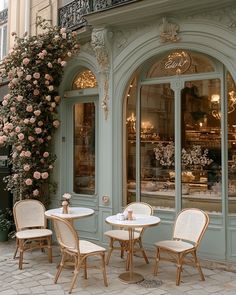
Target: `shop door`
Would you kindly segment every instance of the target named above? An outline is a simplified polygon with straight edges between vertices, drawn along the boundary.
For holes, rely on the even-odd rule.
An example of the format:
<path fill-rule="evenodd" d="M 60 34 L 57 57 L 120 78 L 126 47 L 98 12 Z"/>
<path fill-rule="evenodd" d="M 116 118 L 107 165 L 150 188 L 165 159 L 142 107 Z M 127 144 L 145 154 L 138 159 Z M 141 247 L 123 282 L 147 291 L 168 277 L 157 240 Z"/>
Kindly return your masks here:
<path fill-rule="evenodd" d="M 97 119 L 97 97 L 95 96 L 71 98 L 65 102 L 65 131 L 66 135 L 64 141 L 65 145 L 63 160 L 65 169 L 63 169 L 64 181 L 65 191 L 71 192 L 75 196 L 96 196 L 96 182 L 97 160 L 96 161 L 97 147 L 96 125 Z"/>

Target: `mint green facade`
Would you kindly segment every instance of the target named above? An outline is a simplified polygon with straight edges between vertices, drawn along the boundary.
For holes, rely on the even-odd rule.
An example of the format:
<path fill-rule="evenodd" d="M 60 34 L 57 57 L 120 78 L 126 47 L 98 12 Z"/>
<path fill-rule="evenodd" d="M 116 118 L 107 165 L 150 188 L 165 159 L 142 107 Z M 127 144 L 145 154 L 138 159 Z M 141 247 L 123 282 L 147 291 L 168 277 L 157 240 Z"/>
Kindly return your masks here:
<path fill-rule="evenodd" d="M 72 205 L 89 207 L 95 210 L 95 214 L 91 217 L 77 221 L 76 226 L 82 236 L 106 245 L 108 241 L 103 234 L 110 227 L 104 222 L 107 216 L 121 212 L 125 204 L 124 195 L 124 147 L 125 143 L 124 132 L 124 99 L 127 86 L 132 76 L 138 68 L 144 69 L 148 66 L 147 61 L 154 57 L 159 58 L 168 52 L 180 49 L 197 52 L 211 57 L 228 70 L 235 83 L 236 79 L 236 23 L 233 16 L 236 12 L 236 5 L 233 0 L 230 5 L 225 7 L 218 7 L 220 1 L 215 7 L 207 8 L 207 5 L 195 13 L 189 8 L 183 6 L 183 12 L 178 10 L 168 13 L 168 9 L 158 14 L 157 3 L 152 2 L 153 8 L 157 11 L 155 16 L 148 16 L 150 9 L 145 13 L 143 8 L 134 13 L 129 6 L 130 19 L 127 18 L 127 12 L 123 11 L 125 21 L 121 22 L 122 10 L 119 16 L 115 16 L 111 10 L 103 16 L 102 13 L 87 16 L 87 21 L 92 27 L 92 31 L 87 31 L 81 35 L 81 51 L 67 66 L 60 91 L 62 99 L 60 114 L 62 124 L 55 141 L 55 147 L 58 158 L 54 176 L 58 184 L 58 190 L 53 202 L 54 206 L 59 206 L 63 193 L 68 192 L 72 194 Z M 95 193 L 90 195 L 78 194 L 73 191 L 73 169 L 74 161 L 73 106 L 78 103 L 91 102 L 95 105 L 95 156 Z M 227 171 L 222 170 L 221 212 L 210 212 L 210 224 L 201 245 L 200 254 L 202 258 L 224 262 L 236 262 L 236 212 L 228 213 L 227 184 Z M 177 185 L 175 196 L 175 208 L 170 210 L 164 209 L 156 209 L 154 214 L 161 218 L 161 224 L 146 231 L 144 241 L 147 248 L 153 249 L 154 242 L 170 237 L 176 213 L 181 209 L 181 188 Z M 98 87 L 78 90 L 72 90 L 72 83 L 76 74 L 85 68 L 91 70 L 94 74 L 98 83 Z M 172 77 L 171 84 L 177 99 L 184 82 L 177 77 Z M 167 38 L 163 40 L 163 14 L 168 24 Z M 223 138 L 221 142 L 222 155 L 227 151 L 227 139 Z M 176 136 L 175 141 L 177 152 L 180 147 L 180 137 Z M 175 129 L 177 135 L 181 127 L 176 120 Z M 223 167 L 227 167 L 227 159 L 223 155 L 222 159 Z M 175 113 L 181 108 L 176 98 Z M 176 181 L 181 182 L 181 175 L 176 171 Z M 222 129 L 228 123 L 222 121 Z M 202 74 L 201 79 L 207 77 Z"/>

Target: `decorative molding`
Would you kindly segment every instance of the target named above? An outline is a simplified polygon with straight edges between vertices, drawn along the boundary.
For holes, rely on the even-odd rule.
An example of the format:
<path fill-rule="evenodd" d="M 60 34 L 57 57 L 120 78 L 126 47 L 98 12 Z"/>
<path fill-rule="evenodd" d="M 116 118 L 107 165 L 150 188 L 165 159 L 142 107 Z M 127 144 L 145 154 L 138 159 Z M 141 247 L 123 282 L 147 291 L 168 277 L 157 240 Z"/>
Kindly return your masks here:
<path fill-rule="evenodd" d="M 108 42 L 107 41 L 108 30 L 105 28 L 97 28 L 92 31 L 91 40 L 91 45 L 95 53 L 98 64 L 100 68 L 101 77 L 103 88 L 103 97 L 102 104 L 101 104 L 104 111 L 105 116 L 105 120 L 107 120 L 109 111 L 108 105 L 109 97 L 108 93 L 109 89 L 109 84 L 108 80 L 109 74 L 109 56 L 108 51 L 106 46 Z"/>
<path fill-rule="evenodd" d="M 164 17 L 162 21 L 162 26 L 161 24 L 159 31 L 160 29 L 160 36 L 161 42 L 165 43 L 166 42 L 176 42 L 180 40 L 179 36 L 178 38 L 179 25 L 172 23 L 168 22 L 165 17 Z"/>
<path fill-rule="evenodd" d="M 230 29 L 236 29 L 236 9 L 235 5 L 233 6 L 227 7 L 225 8 L 212 10 L 208 10 L 207 12 L 189 15 L 184 17 L 186 18 L 185 19 L 197 20 L 202 19 L 208 20 L 216 22 L 222 26 L 222 27 L 225 26 Z"/>

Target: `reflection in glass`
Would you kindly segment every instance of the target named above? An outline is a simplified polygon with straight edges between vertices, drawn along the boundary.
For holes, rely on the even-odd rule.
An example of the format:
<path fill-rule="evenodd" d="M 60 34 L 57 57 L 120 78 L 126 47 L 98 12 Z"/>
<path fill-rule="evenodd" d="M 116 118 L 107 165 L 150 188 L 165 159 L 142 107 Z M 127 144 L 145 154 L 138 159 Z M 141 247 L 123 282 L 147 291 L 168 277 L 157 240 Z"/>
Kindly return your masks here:
<path fill-rule="evenodd" d="M 74 192 L 80 194 L 84 194 L 91 195 L 95 194 L 95 107 L 94 103 L 78 103 L 74 105 L 74 187 Z"/>
<path fill-rule="evenodd" d="M 128 112 L 126 120 L 127 124 L 128 147 L 127 152 L 127 163 L 128 167 L 127 180 L 127 191 L 128 201 L 134 201 L 136 197 L 136 192 L 137 186 L 135 177 L 136 171 L 136 154 L 135 150 L 136 146 L 136 131 L 135 126 L 140 125 L 140 132 L 139 136 L 140 140 L 140 181 L 141 201 L 146 202 L 156 207 L 175 208 L 175 191 L 174 182 L 175 178 L 174 173 L 174 161 L 166 162 L 165 152 L 168 148 L 168 143 L 174 140 L 174 94 L 169 84 L 141 86 L 141 121 L 137 122 L 135 114 L 135 92 L 129 96 L 127 108 Z M 156 155 L 155 149 L 158 145 L 162 145 L 162 161 Z"/>
<path fill-rule="evenodd" d="M 236 213 L 236 86 L 229 72 L 227 74 L 227 82 L 228 104 L 228 120 L 227 124 L 228 128 L 228 201 L 229 213 Z"/>
<path fill-rule="evenodd" d="M 130 80 L 130 82 L 127 88 L 126 95 L 126 105 L 125 132 L 127 140 L 126 143 L 126 156 L 124 159 L 124 167 L 126 167 L 123 177 L 123 182 L 125 185 L 125 196 L 128 196 L 123 200 L 125 205 L 131 202 L 136 201 L 136 96 L 137 98 L 136 78 Z"/>
<path fill-rule="evenodd" d="M 181 116 L 181 120 L 182 162 L 182 207 L 196 207 L 204 210 L 222 212 L 221 203 L 221 133 L 220 86 L 220 79 L 210 79 L 208 80 L 190 81 L 185 83 L 185 87 L 182 91 L 181 96 L 181 108 L 182 112 Z"/>

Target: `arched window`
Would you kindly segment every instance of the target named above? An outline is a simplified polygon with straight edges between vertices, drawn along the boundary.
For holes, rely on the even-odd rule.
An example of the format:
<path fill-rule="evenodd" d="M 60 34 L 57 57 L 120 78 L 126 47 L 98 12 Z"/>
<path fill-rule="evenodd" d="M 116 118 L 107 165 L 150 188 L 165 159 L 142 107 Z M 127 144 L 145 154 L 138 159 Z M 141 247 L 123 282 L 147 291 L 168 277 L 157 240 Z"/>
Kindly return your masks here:
<path fill-rule="evenodd" d="M 202 53 L 187 51 L 179 49 L 151 59 L 136 71 L 127 86 L 124 101 L 124 108 L 125 118 L 124 131 L 126 142 L 123 161 L 124 165 L 123 181 L 124 189 L 127 193 L 124 200 L 124 204 L 137 200 L 147 202 L 157 208 L 171 209 L 185 207 L 195 207 L 214 212 L 222 212 L 222 184 L 228 174 L 227 195 L 234 197 L 229 199 L 229 212 L 235 212 L 236 206 L 234 199 L 236 194 L 236 87 L 231 75 L 220 62 Z"/>
<path fill-rule="evenodd" d="M 73 82 L 72 90 L 88 88 L 93 88 L 97 87 L 97 81 L 95 75 L 90 70 L 86 69 L 78 73 L 75 78 Z"/>

